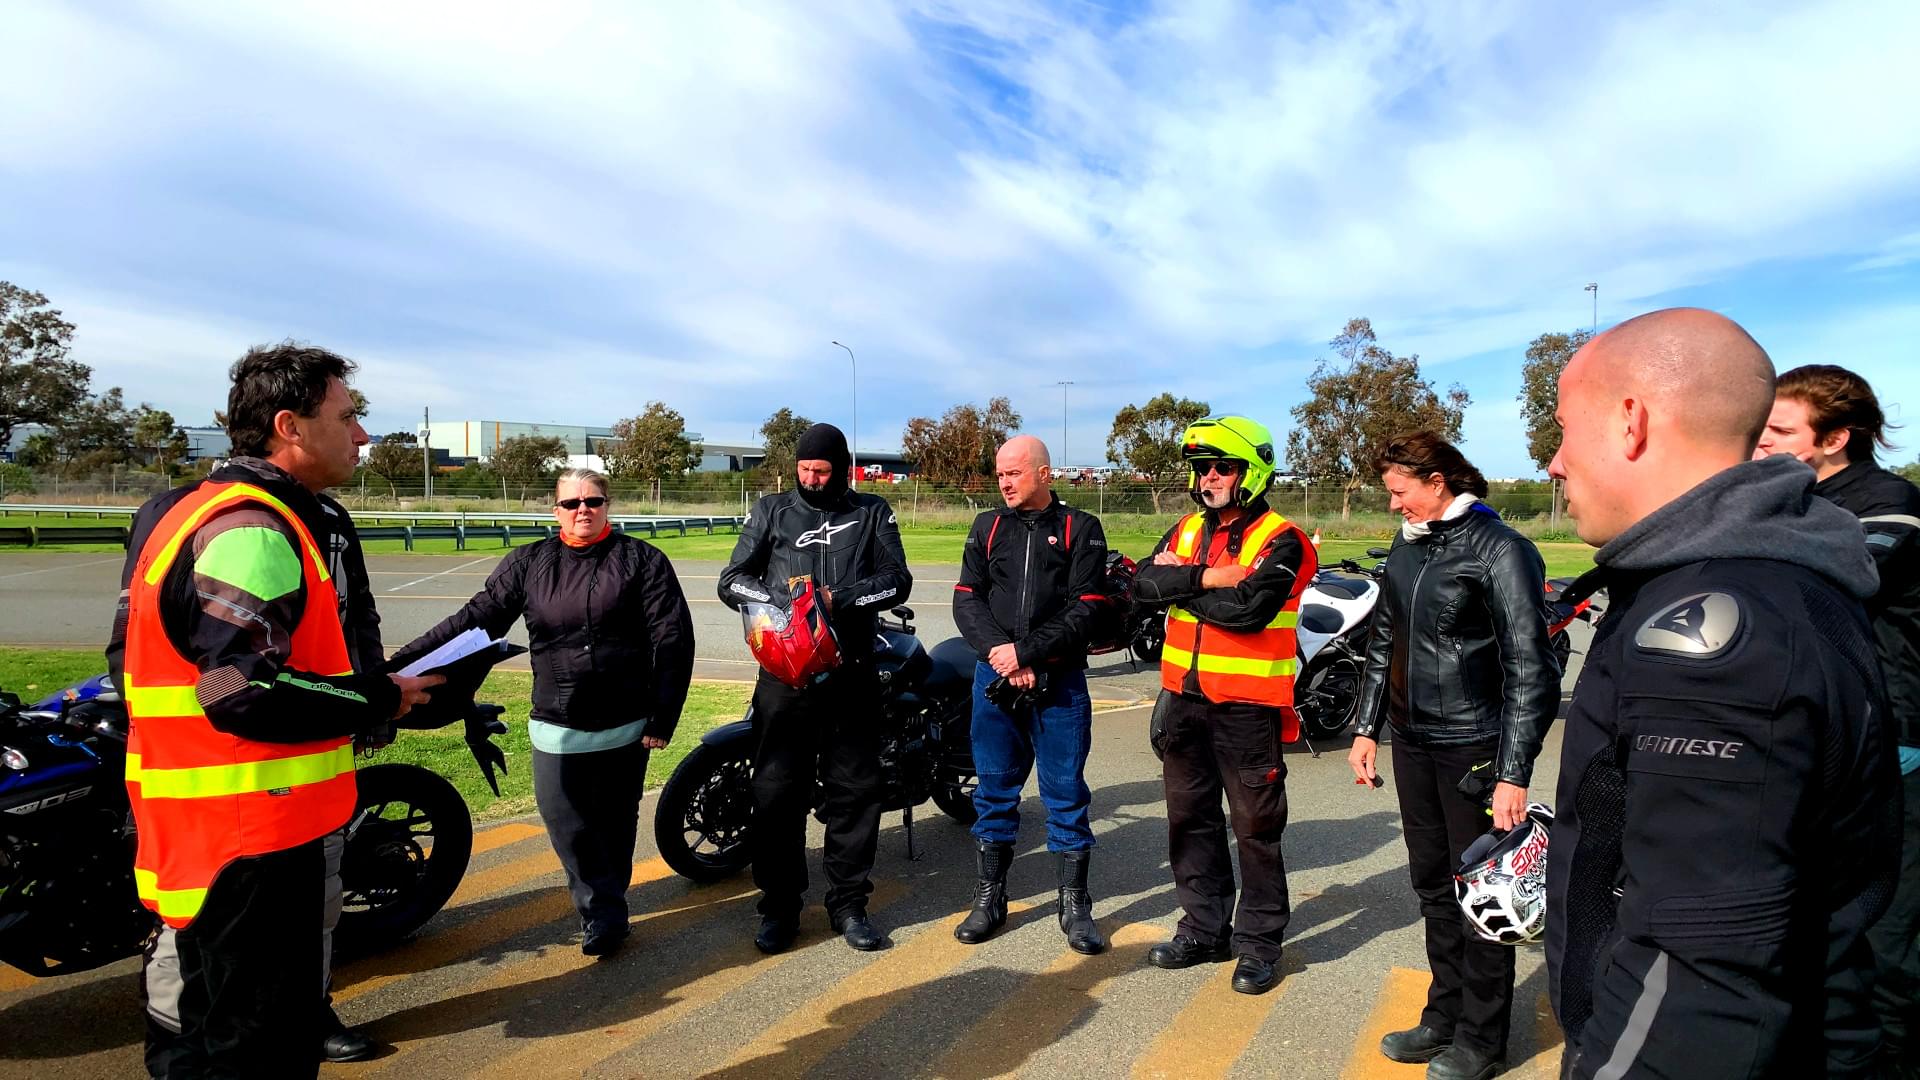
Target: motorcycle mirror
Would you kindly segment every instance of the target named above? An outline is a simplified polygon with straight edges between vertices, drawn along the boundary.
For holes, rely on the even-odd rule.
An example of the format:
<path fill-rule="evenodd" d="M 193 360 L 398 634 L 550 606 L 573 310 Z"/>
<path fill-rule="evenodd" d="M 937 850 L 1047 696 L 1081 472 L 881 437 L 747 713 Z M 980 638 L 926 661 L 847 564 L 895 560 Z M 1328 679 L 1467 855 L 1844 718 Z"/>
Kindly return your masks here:
<path fill-rule="evenodd" d="M 904 621 L 911 621 L 914 617 L 914 612 L 910 607 L 902 606 L 897 606 L 891 609 L 891 614 L 896 617 Z"/>
<path fill-rule="evenodd" d="M 1389 554 L 1388 550 L 1376 547 L 1371 547 L 1366 550 L 1366 555 L 1371 558 L 1380 559 L 1387 558 Z"/>

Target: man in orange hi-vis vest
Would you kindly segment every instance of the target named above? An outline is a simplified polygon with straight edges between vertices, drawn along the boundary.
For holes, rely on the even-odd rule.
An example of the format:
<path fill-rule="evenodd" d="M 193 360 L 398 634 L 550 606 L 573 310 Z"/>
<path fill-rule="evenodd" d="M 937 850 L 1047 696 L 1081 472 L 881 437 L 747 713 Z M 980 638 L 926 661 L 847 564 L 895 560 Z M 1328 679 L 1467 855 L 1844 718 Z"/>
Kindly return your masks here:
<path fill-rule="evenodd" d="M 1300 529 L 1269 507 L 1264 497 L 1274 477 L 1275 443 L 1267 428 L 1241 416 L 1217 416 L 1196 421 L 1182 435 L 1182 455 L 1191 466 L 1190 495 L 1202 509 L 1178 521 L 1136 575 L 1135 602 L 1168 606 L 1161 689 L 1152 720 L 1152 746 L 1163 762 L 1172 870 L 1184 913 L 1173 938 L 1152 948 L 1148 961 L 1165 969 L 1239 958 L 1231 983 L 1235 991 L 1260 995 L 1276 985 L 1282 942 L 1290 914 L 1281 844 L 1287 813 L 1281 744 L 1299 738 L 1292 693 L 1297 664 L 1295 626 L 1301 594 L 1318 568 L 1312 543 Z M 1239 848 L 1242 879 L 1237 901 L 1222 804 L 1224 794 Z"/>
<path fill-rule="evenodd" d="M 440 678 L 413 679 L 354 669 L 336 581 L 322 540 L 352 526 L 329 520 L 318 493 L 351 479 L 366 438 L 345 382 L 355 367 L 332 352 L 291 344 L 252 350 L 233 367 L 227 422 L 236 458 L 204 479 L 143 506 L 131 551 L 123 627 L 115 627 L 121 685 L 131 719 L 126 777 L 138 833 L 135 878 L 140 897 L 163 924 L 146 957 L 147 1065 L 153 1077 L 317 1076 L 324 1033 L 326 839 L 345 825 L 356 801 L 352 755 L 355 736 L 385 734 Z"/>

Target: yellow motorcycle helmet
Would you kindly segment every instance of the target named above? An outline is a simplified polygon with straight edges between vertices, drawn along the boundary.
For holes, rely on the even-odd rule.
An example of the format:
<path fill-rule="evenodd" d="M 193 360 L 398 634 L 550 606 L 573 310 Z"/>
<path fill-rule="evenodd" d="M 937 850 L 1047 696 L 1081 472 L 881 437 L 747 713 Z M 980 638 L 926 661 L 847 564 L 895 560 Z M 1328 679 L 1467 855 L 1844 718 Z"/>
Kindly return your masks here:
<path fill-rule="evenodd" d="M 1186 427 L 1181 438 L 1181 457 L 1186 462 L 1227 459 L 1240 461 L 1245 464 L 1235 493 L 1238 505 L 1244 506 L 1265 495 L 1274 478 L 1276 456 L 1272 434 L 1265 426 L 1243 416 L 1223 415 L 1203 418 Z M 1189 496 L 1198 504 L 1204 506 L 1199 489 L 1199 473 L 1189 473 Z"/>

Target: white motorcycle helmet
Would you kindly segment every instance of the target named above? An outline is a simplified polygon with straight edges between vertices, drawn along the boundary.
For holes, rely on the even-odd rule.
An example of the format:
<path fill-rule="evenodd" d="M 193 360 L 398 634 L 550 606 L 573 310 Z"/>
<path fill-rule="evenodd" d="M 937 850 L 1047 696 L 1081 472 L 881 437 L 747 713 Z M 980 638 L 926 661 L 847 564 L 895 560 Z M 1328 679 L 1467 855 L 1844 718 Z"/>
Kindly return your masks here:
<path fill-rule="evenodd" d="M 1469 925 L 1481 937 L 1490 942 L 1515 946 L 1537 942 L 1544 936 L 1546 921 L 1546 871 L 1549 831 L 1554 815 L 1552 808 L 1540 803 L 1529 804 L 1525 821 L 1505 833 L 1491 832 L 1479 838 L 1465 851 L 1455 877 L 1455 896 Z"/>

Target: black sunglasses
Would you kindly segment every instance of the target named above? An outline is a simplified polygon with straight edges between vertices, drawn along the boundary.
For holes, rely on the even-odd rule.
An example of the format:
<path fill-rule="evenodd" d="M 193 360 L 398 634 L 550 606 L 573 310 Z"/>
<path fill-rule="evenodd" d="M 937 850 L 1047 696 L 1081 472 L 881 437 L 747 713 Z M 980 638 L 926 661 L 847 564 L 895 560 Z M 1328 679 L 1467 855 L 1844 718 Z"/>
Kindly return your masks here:
<path fill-rule="evenodd" d="M 1194 476 L 1205 476 L 1211 473 L 1216 473 L 1223 476 L 1234 476 L 1239 475 L 1243 468 L 1243 463 L 1234 459 L 1209 459 L 1193 461 L 1191 465 Z"/>
<path fill-rule="evenodd" d="M 603 496 L 592 496 L 588 497 L 577 497 L 558 500 L 555 505 L 562 509 L 572 511 L 583 505 L 590 509 L 598 509 L 607 504 L 609 500 Z"/>

